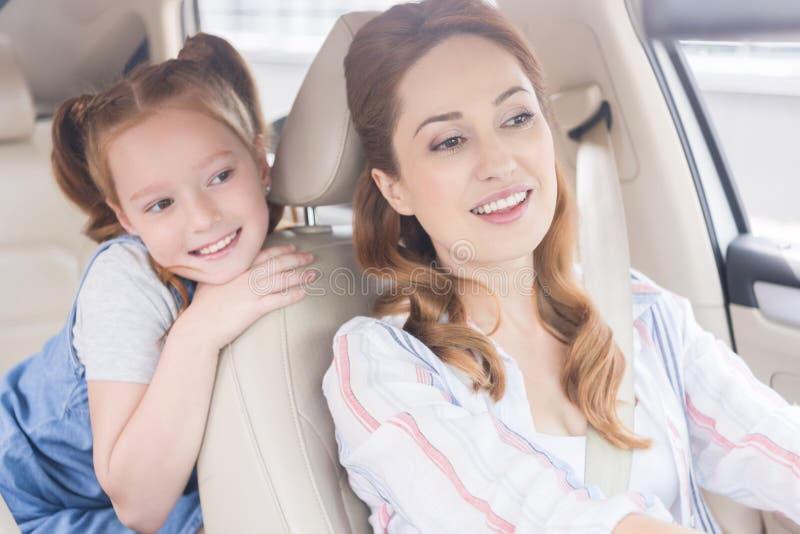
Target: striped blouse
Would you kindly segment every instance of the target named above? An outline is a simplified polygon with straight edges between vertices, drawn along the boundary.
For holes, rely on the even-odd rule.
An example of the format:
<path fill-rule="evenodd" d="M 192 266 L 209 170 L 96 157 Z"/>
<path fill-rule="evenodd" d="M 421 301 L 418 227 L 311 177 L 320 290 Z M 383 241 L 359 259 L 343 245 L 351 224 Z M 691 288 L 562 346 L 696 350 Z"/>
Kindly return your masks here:
<path fill-rule="evenodd" d="M 371 508 L 370 522 L 375 532 L 401 533 L 542 532 L 610 532 L 623 517 L 636 511 L 708 532 L 721 533 L 698 488 L 703 487 L 754 508 L 777 511 L 800 523 L 800 407 L 790 405 L 771 389 L 756 380 L 741 358 L 696 323 L 689 302 L 657 286 L 635 270 L 631 275 L 634 298 L 635 398 L 660 422 L 677 468 L 678 496 L 672 515 L 654 494 L 633 491 L 607 498 L 596 486 L 585 486 L 568 465 L 537 441 L 520 371 L 509 355 L 501 353 L 507 375 L 507 394 L 495 404 L 485 391 L 474 393 L 466 375 L 440 361 L 423 343 L 401 329 L 404 317 L 351 319 L 338 330 L 333 343 L 334 361 L 324 377 L 323 388 L 336 428 L 340 462 L 346 469 L 352 489 Z"/>

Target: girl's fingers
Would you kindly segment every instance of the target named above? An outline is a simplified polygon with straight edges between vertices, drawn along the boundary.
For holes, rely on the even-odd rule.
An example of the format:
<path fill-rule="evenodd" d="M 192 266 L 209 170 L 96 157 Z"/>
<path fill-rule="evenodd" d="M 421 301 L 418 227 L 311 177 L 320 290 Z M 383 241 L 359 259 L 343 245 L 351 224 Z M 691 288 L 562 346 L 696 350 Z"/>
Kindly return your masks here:
<path fill-rule="evenodd" d="M 265 263 L 270 258 L 286 254 L 292 253 L 296 251 L 296 247 L 293 243 L 288 245 L 284 245 L 267 248 L 259 252 L 259 253 L 254 260 L 252 265 L 254 266 Z"/>
<path fill-rule="evenodd" d="M 314 258 L 312 254 L 304 252 L 305 253 L 296 253 L 284 254 L 268 258 L 262 266 L 253 268 L 253 272 L 257 272 L 262 276 L 273 276 L 279 273 L 305 266 L 311 263 Z"/>
<path fill-rule="evenodd" d="M 305 289 L 301 286 L 295 286 L 285 291 L 269 294 L 260 300 L 261 306 L 261 313 L 264 314 L 271 312 L 302 300 L 305 296 Z"/>
<path fill-rule="evenodd" d="M 318 277 L 319 272 L 312 270 L 299 271 L 295 270 L 288 270 L 263 278 L 250 286 L 258 296 L 263 296 L 278 293 L 283 293 L 296 286 L 308 284 Z"/>

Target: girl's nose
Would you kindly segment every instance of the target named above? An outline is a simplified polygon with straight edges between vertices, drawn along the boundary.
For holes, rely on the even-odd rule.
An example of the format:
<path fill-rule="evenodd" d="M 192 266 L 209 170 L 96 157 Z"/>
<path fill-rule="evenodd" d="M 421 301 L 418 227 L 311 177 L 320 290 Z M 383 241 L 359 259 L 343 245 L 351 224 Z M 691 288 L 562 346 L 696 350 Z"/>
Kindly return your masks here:
<path fill-rule="evenodd" d="M 200 195 L 192 204 L 190 208 L 189 218 L 189 222 L 192 230 L 196 232 L 200 232 L 208 230 L 218 223 L 222 220 L 222 214 L 218 207 L 214 202 L 202 195 Z"/>

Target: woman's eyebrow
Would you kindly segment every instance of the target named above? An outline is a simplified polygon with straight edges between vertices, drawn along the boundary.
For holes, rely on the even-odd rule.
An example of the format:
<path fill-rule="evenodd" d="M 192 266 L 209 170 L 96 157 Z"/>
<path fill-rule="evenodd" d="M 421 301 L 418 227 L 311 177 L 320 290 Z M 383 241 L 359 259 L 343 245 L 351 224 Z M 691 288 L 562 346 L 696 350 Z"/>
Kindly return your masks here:
<path fill-rule="evenodd" d="M 501 105 L 501 103 L 512 95 L 520 91 L 528 93 L 530 92 L 528 90 L 520 86 L 515 86 L 508 89 L 499 95 L 493 102 L 495 106 Z"/>
<path fill-rule="evenodd" d="M 462 113 L 455 111 L 429 117 L 422 122 L 418 127 L 415 132 L 413 137 L 415 137 L 420 130 L 429 123 L 443 121 L 454 120 L 462 118 Z"/>
<path fill-rule="evenodd" d="M 453 120 L 459 119 L 463 116 L 461 112 L 454 111 L 438 115 L 432 116 L 424 120 L 418 127 L 415 132 L 413 137 L 415 137 L 422 128 L 428 124 L 435 122 Z M 495 99 L 493 103 L 496 107 L 499 105 L 505 100 L 514 94 L 521 91 L 528 93 L 530 92 L 528 90 L 520 86 L 515 86 L 506 90 L 497 97 Z"/>

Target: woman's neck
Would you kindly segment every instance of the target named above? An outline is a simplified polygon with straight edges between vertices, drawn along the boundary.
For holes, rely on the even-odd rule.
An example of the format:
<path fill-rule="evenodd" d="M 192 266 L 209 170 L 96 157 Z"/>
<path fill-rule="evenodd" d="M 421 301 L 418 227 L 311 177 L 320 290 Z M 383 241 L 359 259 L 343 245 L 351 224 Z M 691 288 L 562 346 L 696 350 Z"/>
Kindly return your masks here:
<path fill-rule="evenodd" d="M 461 298 L 470 319 L 480 328 L 486 332 L 493 330 L 499 318 L 505 322 L 533 325 L 540 323 L 534 292 L 537 288 L 532 255 L 509 261 L 483 265 L 471 263 L 447 267 L 460 278 L 466 281 L 457 285 L 456 290 Z"/>

